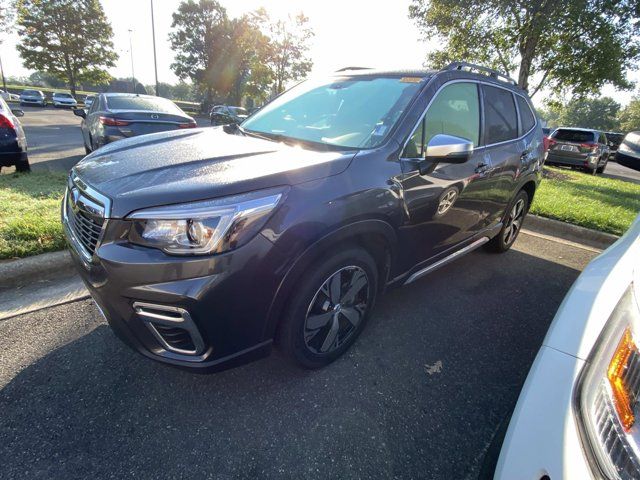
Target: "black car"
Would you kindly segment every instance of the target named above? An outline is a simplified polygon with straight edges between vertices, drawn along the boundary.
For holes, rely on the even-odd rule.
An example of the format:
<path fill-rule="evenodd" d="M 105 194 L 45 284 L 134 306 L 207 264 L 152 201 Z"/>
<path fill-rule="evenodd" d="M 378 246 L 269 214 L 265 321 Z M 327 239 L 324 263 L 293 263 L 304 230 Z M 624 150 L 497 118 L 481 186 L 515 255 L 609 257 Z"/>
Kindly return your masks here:
<path fill-rule="evenodd" d="M 482 245 L 497 253 L 508 250 L 516 238 L 540 180 L 543 160 L 542 131 L 526 93 L 494 71 L 458 62 L 440 71 L 385 72 L 372 70 L 342 71 L 326 79 L 303 82 L 280 96 L 240 125 L 155 134 L 111 144 L 85 158 L 72 169 L 63 205 L 63 223 L 75 262 L 90 292 L 114 330 L 126 342 L 148 358 L 199 371 L 214 371 L 266 355 L 275 341 L 290 358 L 309 369 L 326 365 L 346 351 L 363 329 L 380 293 L 391 286 L 408 284 Z"/>
<path fill-rule="evenodd" d="M 82 118 L 81 127 L 86 152 L 89 153 L 109 143 L 122 139 L 139 135 L 175 130 L 195 128 L 197 126 L 195 120 L 184 112 L 173 102 L 165 98 L 146 95 L 121 93 L 104 93 L 98 95 L 93 101 L 89 109 L 75 109 L 74 113 Z"/>
<path fill-rule="evenodd" d="M 248 117 L 249 113 L 245 108 L 234 106 L 218 105 L 213 107 L 210 113 L 210 119 L 211 125 L 217 126 L 218 125 L 239 124 Z"/>
<path fill-rule="evenodd" d="M 25 172 L 30 170 L 27 151 L 27 144 L 25 134 L 21 125 L 17 117 L 23 116 L 24 112 L 19 109 L 10 109 L 4 100 L 0 97 L 0 170 L 4 167 L 15 166 L 17 172 Z"/>
<path fill-rule="evenodd" d="M 605 132 L 606 137 L 609 143 L 609 159 L 612 160 L 615 158 L 615 154 L 624 138 L 625 138 L 625 134 L 621 133 L 613 132 Z"/>
<path fill-rule="evenodd" d="M 609 143 L 605 134 L 599 131 L 590 129 L 561 127 L 555 130 L 549 138 L 546 163 L 579 168 L 593 174 L 605 172 L 609 158 Z"/>

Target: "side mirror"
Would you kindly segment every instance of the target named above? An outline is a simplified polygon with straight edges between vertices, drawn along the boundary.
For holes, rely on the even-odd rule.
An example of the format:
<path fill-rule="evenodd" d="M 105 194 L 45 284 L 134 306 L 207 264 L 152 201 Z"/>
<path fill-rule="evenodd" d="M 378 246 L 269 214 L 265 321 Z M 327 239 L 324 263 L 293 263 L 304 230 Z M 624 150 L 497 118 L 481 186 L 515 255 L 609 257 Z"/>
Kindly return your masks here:
<path fill-rule="evenodd" d="M 87 113 L 85 109 L 79 108 L 75 108 L 77 109 L 73 109 L 73 111 L 74 115 L 75 115 L 82 118 L 86 118 Z"/>
<path fill-rule="evenodd" d="M 17 117 L 23 117 L 24 115 L 24 111 L 21 109 L 11 109 L 12 114 Z"/>
<path fill-rule="evenodd" d="M 458 164 L 466 162 L 471 156 L 474 150 L 473 142 L 464 138 L 445 134 L 436 134 L 427 144 L 425 155 L 426 160 L 441 163 L 447 163 Z"/>

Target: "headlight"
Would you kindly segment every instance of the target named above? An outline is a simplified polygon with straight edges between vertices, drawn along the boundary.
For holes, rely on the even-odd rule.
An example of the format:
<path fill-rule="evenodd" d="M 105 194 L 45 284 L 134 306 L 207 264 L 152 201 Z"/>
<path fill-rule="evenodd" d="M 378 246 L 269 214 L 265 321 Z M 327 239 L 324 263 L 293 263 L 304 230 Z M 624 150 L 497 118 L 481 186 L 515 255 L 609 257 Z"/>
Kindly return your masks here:
<path fill-rule="evenodd" d="M 196 255 L 218 253 L 239 247 L 260 231 L 285 194 L 287 189 L 279 188 L 205 201 L 140 210 L 127 217 L 133 223 L 128 237 L 131 243 L 160 249 L 169 254 L 180 255 Z"/>
<path fill-rule="evenodd" d="M 581 375 L 577 389 L 576 406 L 578 424 L 593 467 L 599 475 L 609 479 L 640 479 L 640 417 L 637 419 L 640 392 L 640 310 L 632 287 L 630 287 L 620 301 L 597 342 Z"/>

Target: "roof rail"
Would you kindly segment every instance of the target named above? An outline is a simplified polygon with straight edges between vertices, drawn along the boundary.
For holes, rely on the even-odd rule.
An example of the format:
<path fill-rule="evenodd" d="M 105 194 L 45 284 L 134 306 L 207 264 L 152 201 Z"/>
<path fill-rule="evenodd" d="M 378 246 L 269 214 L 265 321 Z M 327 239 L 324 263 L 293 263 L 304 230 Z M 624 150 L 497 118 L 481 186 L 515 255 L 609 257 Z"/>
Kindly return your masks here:
<path fill-rule="evenodd" d="M 363 67 L 355 66 L 351 66 L 349 67 L 345 67 L 337 70 L 334 72 L 340 72 L 352 70 L 369 70 L 373 68 L 369 67 Z"/>
<path fill-rule="evenodd" d="M 506 74 L 500 72 L 494 69 L 466 62 L 453 62 L 446 66 L 443 70 L 464 70 L 472 72 L 487 74 L 491 77 L 497 80 L 501 80 L 516 86 L 518 85 L 517 82 Z"/>

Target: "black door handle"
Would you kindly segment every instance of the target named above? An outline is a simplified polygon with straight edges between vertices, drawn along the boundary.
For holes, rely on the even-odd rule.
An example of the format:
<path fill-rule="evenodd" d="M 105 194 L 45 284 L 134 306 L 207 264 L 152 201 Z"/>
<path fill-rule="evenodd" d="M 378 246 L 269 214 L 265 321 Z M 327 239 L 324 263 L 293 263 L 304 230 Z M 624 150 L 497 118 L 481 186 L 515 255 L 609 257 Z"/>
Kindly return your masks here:
<path fill-rule="evenodd" d="M 482 162 L 478 164 L 475 170 L 475 173 L 486 173 L 489 169 L 489 164 Z"/>

